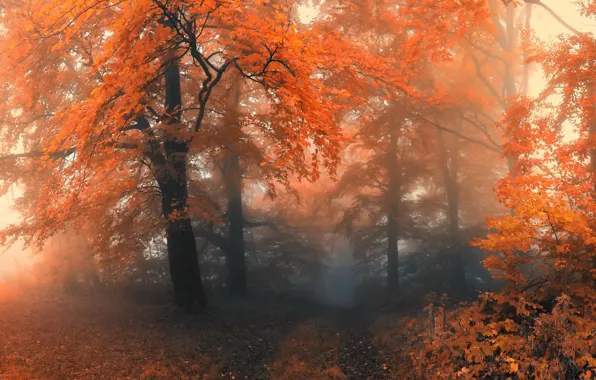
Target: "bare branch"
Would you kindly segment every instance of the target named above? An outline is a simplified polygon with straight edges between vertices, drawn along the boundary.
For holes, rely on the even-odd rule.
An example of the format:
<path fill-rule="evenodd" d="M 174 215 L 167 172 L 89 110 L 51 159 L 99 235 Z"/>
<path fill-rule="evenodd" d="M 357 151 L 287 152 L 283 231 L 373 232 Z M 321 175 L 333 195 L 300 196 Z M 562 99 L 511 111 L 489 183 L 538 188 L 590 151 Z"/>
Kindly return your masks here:
<path fill-rule="evenodd" d="M 46 113 L 48 114 L 43 114 L 34 116 L 30 119 L 26 121 L 16 122 L 17 123 L 8 122 L 4 120 L 0 120 L 0 122 L 12 125 L 18 125 L 22 126 L 31 124 L 41 119 L 54 117 L 53 116 L 55 115 L 52 113 Z"/>
<path fill-rule="evenodd" d="M 484 75 L 481 69 L 481 65 L 477 58 L 473 55 L 471 55 L 471 57 L 475 65 L 476 71 L 479 78 L 495 98 L 496 98 L 503 108 L 507 108 L 507 106 L 500 95 L 498 94 L 496 90 Z"/>
<path fill-rule="evenodd" d="M 212 223 L 211 222 L 207 228 L 193 228 L 195 237 L 203 238 L 212 243 L 219 248 L 226 254 L 229 250 L 229 244 L 226 238 L 218 233 L 214 232 Z"/>
<path fill-rule="evenodd" d="M 570 31 L 576 35 L 583 35 L 583 33 L 569 24 L 564 20 L 551 8 L 540 0 L 523 0 L 527 3 L 530 4 L 534 4 L 544 9 L 545 10 L 562 25 Z"/>
<path fill-rule="evenodd" d="M 498 148 L 487 143 L 481 140 L 476 139 L 462 134 L 454 130 L 444 127 L 441 125 L 423 117 L 418 118 L 424 122 L 440 130 L 450 133 L 459 137 L 465 140 L 482 146 L 492 151 L 497 153 L 502 154 L 502 150 L 499 146 Z"/>
<path fill-rule="evenodd" d="M 493 138 L 489 133 L 485 125 L 479 124 L 465 116 L 466 115 L 462 115 L 462 119 L 464 120 L 478 129 L 495 147 L 499 147 L 500 149 L 500 144 L 496 142 Z"/>
<path fill-rule="evenodd" d="M 75 153 L 75 148 L 70 148 L 70 149 L 49 153 L 41 151 L 34 151 L 22 153 L 9 154 L 0 156 L 0 161 L 14 160 L 26 158 L 41 158 L 48 154 L 50 158 L 58 159 L 65 158 Z"/>
<path fill-rule="evenodd" d="M 249 221 L 245 219 L 244 222 L 245 227 L 248 228 L 268 227 L 274 229 L 279 229 L 277 228 L 282 224 L 276 221 Z"/>
<path fill-rule="evenodd" d="M 59 150 L 52 152 L 37 151 L 33 151 L 21 153 L 9 154 L 0 156 L 0 161 L 16 160 L 20 159 L 33 158 L 42 158 L 47 157 L 51 159 L 63 159 L 68 157 L 77 152 L 75 147 L 71 147 L 71 148 L 63 150 Z M 139 146 L 135 144 L 112 141 L 101 145 L 112 147 L 116 149 L 137 149 Z"/>

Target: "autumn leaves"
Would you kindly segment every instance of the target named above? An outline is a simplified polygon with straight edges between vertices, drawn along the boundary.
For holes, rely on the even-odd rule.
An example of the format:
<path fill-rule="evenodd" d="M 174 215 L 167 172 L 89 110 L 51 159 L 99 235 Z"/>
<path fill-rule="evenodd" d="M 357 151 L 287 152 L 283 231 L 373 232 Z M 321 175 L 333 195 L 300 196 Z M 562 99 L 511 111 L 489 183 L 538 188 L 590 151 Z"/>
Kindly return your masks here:
<path fill-rule="evenodd" d="M 552 115 L 546 91 L 537 104 L 516 97 L 527 90 L 527 72 L 519 45 L 518 8 L 491 0 L 389 2 L 328 2 L 319 20 L 307 26 L 296 22 L 284 1 L 169 1 L 147 0 L 112 2 L 29 0 L 2 8 L 1 102 L 3 151 L 9 155 L 15 146 L 45 155 L 12 156 L 12 170 L 4 172 L 5 189 L 16 183 L 25 188 L 19 207 L 26 217 L 3 235 L 40 243 L 58 231 L 73 225 L 101 232 L 94 239 L 94 250 L 126 259 L 146 242 L 166 234 L 173 281 L 178 282 L 186 304 L 204 304 L 192 224 L 198 218 L 207 226 L 224 222 L 232 233 L 215 236 L 210 228 L 199 233 L 222 243 L 239 294 L 245 294 L 243 175 L 249 170 L 273 196 L 278 188 L 289 188 L 293 178 L 315 180 L 323 176 L 345 178 L 367 171 L 357 182 L 343 181 L 346 192 L 360 192 L 357 207 L 346 213 L 345 223 L 367 207 L 374 210 L 374 230 L 385 223 L 391 287 L 398 288 L 397 243 L 415 212 L 403 198 L 417 187 L 438 188 L 431 197 L 446 196 L 450 234 L 460 243 L 460 213 L 469 205 L 460 198 L 482 200 L 478 188 L 487 189 L 504 168 L 490 168 L 488 162 L 504 149 L 512 179 L 499 183 L 499 195 L 506 206 L 517 209 L 516 215 L 490 221 L 499 231 L 479 243 L 483 248 L 501 251 L 526 249 L 541 243 L 550 256 L 571 263 L 570 252 L 590 252 L 593 205 L 584 197 L 590 190 L 584 161 L 594 153 L 590 143 L 593 123 L 592 90 L 593 38 L 585 34 L 564 38 L 558 46 L 536 48 L 530 60 L 542 64 L 550 80 L 549 92 L 562 92 L 565 101 Z M 201 188 L 201 177 L 217 171 L 226 178 L 226 198 L 221 207 Z M 563 144 L 559 126 L 567 120 L 577 124 L 580 138 Z M 348 144 L 361 165 L 337 171 L 342 158 L 350 163 Z M 538 187 L 553 201 L 542 203 L 532 200 Z M 231 89 L 240 81 L 242 92 L 230 107 Z M 537 164 L 535 150 L 546 149 L 547 159 Z M 464 177 L 474 178 L 476 186 L 461 186 Z M 519 265 L 493 259 L 488 266 Z M 588 265 L 584 258 L 575 258 L 577 267 Z M 439 218 L 424 209 L 421 218 Z M 463 276 L 461 268 L 453 268 L 454 275 Z M 239 112 L 230 120 L 231 108 Z M 563 220 L 556 213 L 565 208 Z"/>

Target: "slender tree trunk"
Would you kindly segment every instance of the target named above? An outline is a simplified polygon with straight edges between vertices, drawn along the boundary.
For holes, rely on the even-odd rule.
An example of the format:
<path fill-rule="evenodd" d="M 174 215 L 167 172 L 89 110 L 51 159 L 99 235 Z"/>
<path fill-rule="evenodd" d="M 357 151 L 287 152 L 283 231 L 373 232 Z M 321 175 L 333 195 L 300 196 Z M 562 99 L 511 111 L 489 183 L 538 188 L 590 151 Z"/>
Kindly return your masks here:
<path fill-rule="evenodd" d="M 515 22 L 515 6 L 514 2 L 509 2 L 506 9 L 506 25 L 507 41 L 504 50 L 511 55 L 514 54 L 518 46 L 518 31 Z M 515 81 L 516 76 L 514 67 L 513 69 L 510 64 L 505 64 L 505 76 L 504 80 L 505 90 L 505 96 L 509 99 L 505 99 L 508 105 L 511 100 L 511 97 L 517 96 L 517 87 Z"/>
<path fill-rule="evenodd" d="M 230 154 L 226 163 L 225 175 L 226 179 L 226 187 L 228 198 L 228 214 L 229 228 L 228 232 L 229 244 L 229 250 L 227 259 L 228 277 L 228 289 L 231 296 L 238 297 L 242 297 L 246 295 L 247 291 L 247 285 L 245 255 L 244 228 L 244 219 L 243 210 L 240 166 L 239 157 L 235 154 Z"/>
<path fill-rule="evenodd" d="M 524 47 L 523 56 L 523 93 L 522 91 L 523 96 L 527 96 L 529 92 L 530 66 L 527 61 L 529 57 L 528 56 L 527 46 Z M 533 6 L 533 4 L 528 2 L 525 5 L 525 20 L 524 24 L 526 31 L 530 31 Z M 524 40 L 524 44 L 528 45 L 530 41 L 530 33 L 526 33 L 526 36 Z"/>
<path fill-rule="evenodd" d="M 510 57 L 514 54 L 518 46 L 518 32 L 515 20 L 515 5 L 513 1 L 508 3 L 506 7 L 505 22 L 505 28 L 498 17 L 498 0 L 488 0 L 490 10 L 495 14 L 492 18 L 495 26 L 498 32 L 493 36 L 503 51 L 505 51 Z M 504 90 L 504 96 L 502 100 L 504 107 L 505 112 L 512 98 L 517 95 L 516 74 L 515 69 L 510 63 L 506 62 L 504 68 L 505 72 L 503 80 Z M 531 7 L 526 8 L 527 16 L 525 22 L 526 27 L 531 26 Z M 510 174 L 515 164 L 513 157 L 507 156 L 506 159 Z M 509 213 L 514 214 L 514 210 L 512 208 Z M 526 80 L 524 77 L 524 87 Z"/>
<path fill-rule="evenodd" d="M 592 181 L 594 194 L 596 197 L 596 106 L 592 103 L 592 118 L 589 124 L 588 136 L 590 143 L 590 167 L 592 175 Z M 590 83 L 588 88 L 587 95 L 588 97 L 593 98 L 596 94 L 596 83 Z"/>
<path fill-rule="evenodd" d="M 592 117 L 589 124 L 588 135 L 590 151 L 589 149 L 590 161 L 590 169 L 592 177 L 592 198 L 596 200 L 596 105 L 592 104 Z M 589 284 L 594 288 L 596 288 L 596 279 L 590 271 L 589 268 L 585 273 L 585 283 Z M 593 99 L 596 94 L 596 82 L 588 83 L 587 96 Z M 592 252 L 588 252 L 592 255 L 591 262 L 591 268 L 596 268 L 596 256 L 592 253 L 595 248 L 593 244 L 587 248 Z"/>
<path fill-rule="evenodd" d="M 225 160 L 224 167 L 224 178 L 228 202 L 228 228 L 229 250 L 227 253 L 227 281 L 229 295 L 235 297 L 244 297 L 247 293 L 246 261 L 245 254 L 244 229 L 244 221 L 242 191 L 242 176 L 237 141 L 233 141 L 229 147 L 229 152 Z M 232 91 L 230 101 L 227 112 L 226 128 L 230 128 L 230 132 L 232 136 L 237 135 L 235 129 L 239 128 L 239 121 L 238 110 L 241 92 L 241 83 L 238 77 Z"/>
<path fill-rule="evenodd" d="M 512 56 L 517 48 L 518 31 L 515 22 L 515 6 L 513 2 L 510 2 L 506 7 L 506 20 L 505 18 L 506 31 L 505 42 L 502 44 L 503 50 L 507 52 L 509 56 Z M 507 62 L 505 65 L 504 87 L 505 93 L 505 97 L 504 101 L 507 106 L 509 106 L 512 98 L 517 95 L 516 76 L 514 68 Z M 506 158 L 508 166 L 508 171 L 511 172 L 515 164 L 514 159 L 508 155 Z M 510 209 L 510 214 L 514 215 L 514 210 Z"/>
<path fill-rule="evenodd" d="M 390 137 L 389 146 L 387 152 L 386 167 L 389 174 L 389 182 L 387 198 L 388 203 L 387 220 L 387 239 L 388 243 L 387 252 L 387 287 L 390 292 L 395 292 L 399 291 L 399 268 L 398 257 L 399 225 L 398 221 L 401 198 L 401 169 L 398 154 L 398 131 L 392 128 L 390 132 Z"/>
<path fill-rule="evenodd" d="M 195 239 L 188 210 L 187 158 L 189 149 L 188 142 L 177 135 L 176 128 L 180 126 L 181 91 L 180 84 L 180 75 L 178 63 L 174 60 L 168 67 L 164 75 L 166 91 L 165 102 L 169 128 L 165 131 L 163 145 L 166 154 L 162 154 L 158 147 L 153 146 L 151 153 L 155 175 L 162 194 L 162 214 L 167 218 L 166 233 L 169 268 L 174 290 L 176 304 L 189 312 L 206 306 L 207 299 L 200 276 L 200 269 Z"/>
<path fill-rule="evenodd" d="M 398 224 L 394 213 L 390 211 L 388 214 L 387 233 L 388 244 L 387 255 L 388 262 L 387 275 L 387 286 L 389 291 L 399 291 L 399 278 L 398 247 Z"/>
<path fill-rule="evenodd" d="M 459 219 L 459 184 L 457 180 L 459 165 L 458 151 L 454 148 L 455 144 L 451 144 L 451 149 L 448 149 L 447 144 L 443 135 L 442 131 L 437 130 L 437 135 L 440 155 L 439 156 L 443 164 L 443 177 L 447 201 L 447 208 L 448 228 L 451 241 L 448 253 L 448 264 L 450 268 L 450 281 L 454 286 L 454 291 L 458 294 L 465 294 L 467 286 L 465 276 L 465 270 L 461 251 L 463 247 L 463 242 L 461 241 Z"/>

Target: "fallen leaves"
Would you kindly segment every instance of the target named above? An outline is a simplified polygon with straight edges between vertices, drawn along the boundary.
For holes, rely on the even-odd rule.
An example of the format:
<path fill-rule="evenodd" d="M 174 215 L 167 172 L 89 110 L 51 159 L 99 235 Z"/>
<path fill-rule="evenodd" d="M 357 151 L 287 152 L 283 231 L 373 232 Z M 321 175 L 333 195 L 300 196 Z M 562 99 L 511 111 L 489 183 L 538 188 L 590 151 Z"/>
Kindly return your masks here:
<path fill-rule="evenodd" d="M 294 307 L 262 310 L 255 308 L 236 310 L 228 306 L 194 317 L 173 313 L 162 306 L 133 304 L 114 295 L 100 294 L 67 296 L 53 291 L 27 291 L 22 299 L 0 302 L 0 378 L 62 379 L 66 378 L 133 379 L 321 379 L 368 378 L 383 378 L 382 372 L 389 373 L 389 368 L 368 338 L 367 325 L 352 320 L 343 313 L 336 314 L 323 309 L 301 310 Z"/>

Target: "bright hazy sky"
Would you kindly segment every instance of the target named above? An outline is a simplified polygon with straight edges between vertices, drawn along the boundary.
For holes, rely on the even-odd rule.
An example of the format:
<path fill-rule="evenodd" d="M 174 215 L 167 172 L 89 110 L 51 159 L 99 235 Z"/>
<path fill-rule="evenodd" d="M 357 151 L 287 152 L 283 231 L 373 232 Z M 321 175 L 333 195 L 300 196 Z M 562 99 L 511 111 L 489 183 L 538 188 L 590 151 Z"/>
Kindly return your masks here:
<path fill-rule="evenodd" d="M 596 32 L 596 21 L 585 19 L 577 12 L 577 8 L 571 0 L 543 0 L 543 2 L 549 6 L 561 17 L 568 23 L 580 31 L 591 32 Z M 532 18 L 532 26 L 539 36 L 544 39 L 554 38 L 561 33 L 568 33 L 567 29 L 556 21 L 556 20 L 540 7 L 534 6 Z M 11 272 L 19 266 L 16 263 L 26 264 L 27 260 L 28 254 L 22 252 L 20 247 L 15 245 L 7 253 L 2 253 L 4 249 L 0 249 L 0 276 Z M 0 198 L 0 228 L 16 220 L 18 215 L 10 210 L 9 201 L 5 198 Z M 318 12 L 317 8 L 310 6 L 301 6 L 300 11 L 301 21 L 308 22 L 314 18 Z M 537 93 L 545 85 L 540 74 L 536 74 L 532 79 L 531 84 L 531 94 Z"/>

